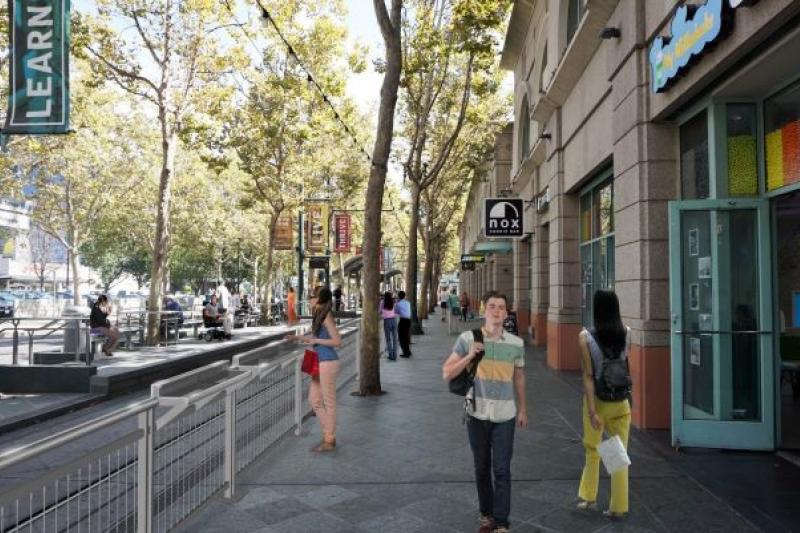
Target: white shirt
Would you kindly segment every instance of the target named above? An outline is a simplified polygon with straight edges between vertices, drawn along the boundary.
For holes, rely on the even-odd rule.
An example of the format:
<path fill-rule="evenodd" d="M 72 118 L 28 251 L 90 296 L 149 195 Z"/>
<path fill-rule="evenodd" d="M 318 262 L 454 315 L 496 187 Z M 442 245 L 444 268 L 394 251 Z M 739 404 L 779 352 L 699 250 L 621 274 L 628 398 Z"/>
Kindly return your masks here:
<path fill-rule="evenodd" d="M 227 310 L 230 308 L 231 301 L 231 297 L 230 293 L 224 284 L 218 286 L 217 291 L 217 296 L 219 303 L 221 307 Z"/>

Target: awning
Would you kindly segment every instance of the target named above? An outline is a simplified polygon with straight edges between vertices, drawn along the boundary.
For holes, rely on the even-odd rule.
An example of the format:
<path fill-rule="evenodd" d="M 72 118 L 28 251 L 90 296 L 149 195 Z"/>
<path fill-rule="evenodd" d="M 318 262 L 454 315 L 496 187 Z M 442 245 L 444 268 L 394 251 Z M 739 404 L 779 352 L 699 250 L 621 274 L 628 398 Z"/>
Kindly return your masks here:
<path fill-rule="evenodd" d="M 506 254 L 511 253 L 513 249 L 513 245 L 511 241 L 485 241 L 475 243 L 472 250 L 472 253 L 490 254 Z"/>
<path fill-rule="evenodd" d="M 399 275 L 403 275 L 401 270 L 394 269 L 396 270 L 391 270 L 382 274 L 382 281 L 387 281 L 392 277 Z"/>
<path fill-rule="evenodd" d="M 358 271 L 363 268 L 363 259 L 362 255 L 358 255 L 349 259 L 344 263 L 343 268 L 345 274 L 349 275 Z"/>

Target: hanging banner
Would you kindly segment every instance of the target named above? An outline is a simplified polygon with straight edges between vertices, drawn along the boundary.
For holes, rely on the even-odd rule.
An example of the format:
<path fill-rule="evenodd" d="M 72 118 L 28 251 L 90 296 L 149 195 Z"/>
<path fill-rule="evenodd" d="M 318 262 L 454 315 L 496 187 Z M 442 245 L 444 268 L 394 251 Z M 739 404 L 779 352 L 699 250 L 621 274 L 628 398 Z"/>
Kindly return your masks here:
<path fill-rule="evenodd" d="M 294 245 L 293 235 L 294 227 L 294 222 L 293 217 L 289 214 L 284 213 L 280 215 L 276 222 L 273 244 L 273 250 L 294 250 Z"/>
<path fill-rule="evenodd" d="M 63 134 L 69 130 L 69 78 L 70 0 L 9 0 L 11 56 L 9 62 L 10 79 L 9 104 L 4 134 Z"/>
<path fill-rule="evenodd" d="M 334 252 L 341 253 L 349 253 L 351 249 L 351 216 L 348 214 L 336 214 L 334 217 Z"/>
<path fill-rule="evenodd" d="M 328 244 L 328 205 L 322 203 L 318 204 L 310 204 L 306 206 L 307 230 L 307 241 L 306 248 L 310 251 L 326 251 Z"/>

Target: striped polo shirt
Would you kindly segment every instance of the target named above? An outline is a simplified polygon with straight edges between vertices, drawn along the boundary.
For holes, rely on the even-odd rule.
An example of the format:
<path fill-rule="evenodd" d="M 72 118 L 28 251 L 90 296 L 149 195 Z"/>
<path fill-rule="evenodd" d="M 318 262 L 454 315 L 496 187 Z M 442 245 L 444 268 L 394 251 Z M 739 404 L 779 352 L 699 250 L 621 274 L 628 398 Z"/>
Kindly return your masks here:
<path fill-rule="evenodd" d="M 513 381 L 514 367 L 524 367 L 524 344 L 521 338 L 504 331 L 499 339 L 490 341 L 485 338 L 484 345 L 485 354 L 478 367 L 474 383 L 475 406 L 473 411 L 471 402 L 467 402 L 467 412 L 475 418 L 500 423 L 514 418 L 517 414 Z M 453 352 L 458 354 L 462 357 L 466 356 L 474 340 L 472 330 L 461 333 L 453 348 Z"/>

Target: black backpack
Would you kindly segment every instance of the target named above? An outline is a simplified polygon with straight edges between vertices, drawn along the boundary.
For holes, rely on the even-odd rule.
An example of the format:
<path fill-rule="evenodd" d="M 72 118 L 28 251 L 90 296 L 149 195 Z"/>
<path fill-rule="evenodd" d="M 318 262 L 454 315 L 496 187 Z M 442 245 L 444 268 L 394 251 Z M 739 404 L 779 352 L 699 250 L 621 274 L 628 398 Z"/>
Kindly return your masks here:
<path fill-rule="evenodd" d="M 451 393 L 461 396 L 466 396 L 468 392 L 472 387 L 474 383 L 474 378 L 479 364 L 485 352 L 483 351 L 477 353 L 476 358 L 458 375 L 449 382 L 449 389 Z M 482 330 L 479 328 L 472 330 L 474 342 L 484 342 Z"/>
<path fill-rule="evenodd" d="M 600 400 L 612 402 L 621 401 L 626 399 L 630 400 L 632 396 L 632 381 L 627 357 L 623 358 L 622 353 L 616 354 L 611 350 L 600 343 L 593 328 L 589 331 L 603 354 L 602 366 L 599 372 L 593 372 L 595 388 L 595 394 Z M 591 362 L 594 366 L 594 358 Z"/>

